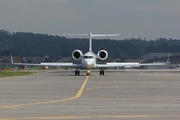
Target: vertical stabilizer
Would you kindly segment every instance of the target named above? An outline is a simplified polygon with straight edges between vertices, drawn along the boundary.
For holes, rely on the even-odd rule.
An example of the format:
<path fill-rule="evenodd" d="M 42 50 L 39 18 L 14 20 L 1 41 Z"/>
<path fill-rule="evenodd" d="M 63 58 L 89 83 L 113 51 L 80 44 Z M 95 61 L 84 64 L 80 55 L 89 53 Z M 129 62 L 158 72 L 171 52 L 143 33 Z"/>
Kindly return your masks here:
<path fill-rule="evenodd" d="M 92 51 L 92 33 L 89 33 L 89 51 Z"/>

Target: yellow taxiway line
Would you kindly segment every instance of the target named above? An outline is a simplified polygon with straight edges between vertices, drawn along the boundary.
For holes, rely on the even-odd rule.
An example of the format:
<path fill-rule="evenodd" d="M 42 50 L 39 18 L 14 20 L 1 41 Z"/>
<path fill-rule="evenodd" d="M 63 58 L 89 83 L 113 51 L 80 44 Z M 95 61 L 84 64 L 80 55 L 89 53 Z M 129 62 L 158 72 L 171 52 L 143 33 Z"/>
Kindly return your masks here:
<path fill-rule="evenodd" d="M 52 119 L 50 120 L 55 119 L 53 120 L 60 119 L 93 119 L 97 118 L 102 119 L 109 118 L 107 119 L 117 118 L 121 119 L 126 118 L 140 119 L 149 118 L 180 118 L 180 115 L 108 115 L 110 116 L 106 115 L 108 116 L 48 116 L 36 117 L 32 117 L 16 118 L 0 118 L 0 120 L 34 120 L 43 119 L 47 120 Z"/>
<path fill-rule="evenodd" d="M 54 103 L 67 101 L 76 99 L 81 97 L 82 94 L 86 85 L 89 78 L 89 76 L 87 76 L 83 83 L 81 87 L 77 93 L 74 97 L 64 99 L 56 100 L 41 102 L 30 103 L 24 104 L 17 104 L 4 106 L 0 106 L 0 108 L 12 108 L 24 106 L 40 105 L 45 104 L 50 104 Z"/>

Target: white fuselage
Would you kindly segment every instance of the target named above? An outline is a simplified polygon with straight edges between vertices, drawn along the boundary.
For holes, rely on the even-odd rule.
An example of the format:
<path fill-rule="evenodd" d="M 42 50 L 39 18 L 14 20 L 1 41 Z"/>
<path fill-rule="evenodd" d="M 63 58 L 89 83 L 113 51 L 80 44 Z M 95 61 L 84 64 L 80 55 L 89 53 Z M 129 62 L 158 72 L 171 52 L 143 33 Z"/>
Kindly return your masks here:
<path fill-rule="evenodd" d="M 88 69 L 97 67 L 96 66 L 96 56 L 92 51 L 88 51 L 90 52 L 85 53 L 82 58 L 82 67 Z"/>

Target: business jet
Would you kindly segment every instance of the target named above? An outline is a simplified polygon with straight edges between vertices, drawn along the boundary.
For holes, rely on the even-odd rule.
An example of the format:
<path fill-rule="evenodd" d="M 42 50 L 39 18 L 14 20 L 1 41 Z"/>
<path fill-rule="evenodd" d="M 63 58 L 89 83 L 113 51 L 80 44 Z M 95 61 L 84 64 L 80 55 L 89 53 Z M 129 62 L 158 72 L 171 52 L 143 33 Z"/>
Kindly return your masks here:
<path fill-rule="evenodd" d="M 108 52 L 104 49 L 103 48 L 99 50 L 97 54 L 93 53 L 92 48 L 92 38 L 95 37 L 110 36 L 108 37 L 115 36 L 119 36 L 119 34 L 94 34 L 91 33 L 87 34 L 64 34 L 64 36 L 71 35 L 76 35 L 80 36 L 89 37 L 89 51 L 84 54 L 83 54 L 81 50 L 77 49 L 72 52 L 72 58 L 75 60 L 81 60 L 81 64 L 65 63 L 42 63 L 38 64 L 26 63 L 15 63 L 13 60 L 12 54 L 11 56 L 10 54 L 12 64 L 17 65 L 21 65 L 44 66 L 50 66 L 65 67 L 69 67 L 76 68 L 75 72 L 75 76 L 79 76 L 80 74 L 80 69 L 85 69 L 87 70 L 86 75 L 89 76 L 90 76 L 90 73 L 91 69 L 95 69 L 96 68 L 100 70 L 99 73 L 100 75 L 104 75 L 104 69 L 112 67 L 124 67 L 128 66 L 131 67 L 135 67 L 151 65 L 166 65 L 166 63 L 156 63 L 142 64 L 137 62 L 133 62 L 129 63 L 130 62 L 126 62 L 120 63 L 122 62 L 114 63 L 114 62 L 103 64 L 97 64 L 97 59 L 101 61 L 103 61 L 107 59 L 108 57 Z"/>

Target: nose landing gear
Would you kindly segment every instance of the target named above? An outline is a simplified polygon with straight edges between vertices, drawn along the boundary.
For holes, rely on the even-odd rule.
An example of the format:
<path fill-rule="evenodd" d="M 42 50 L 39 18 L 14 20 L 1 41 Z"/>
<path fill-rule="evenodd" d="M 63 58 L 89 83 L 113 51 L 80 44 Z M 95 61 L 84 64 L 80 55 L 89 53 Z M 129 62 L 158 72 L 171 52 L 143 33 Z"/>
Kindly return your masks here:
<path fill-rule="evenodd" d="M 87 70 L 86 76 L 90 76 L 90 72 L 91 71 Z"/>

